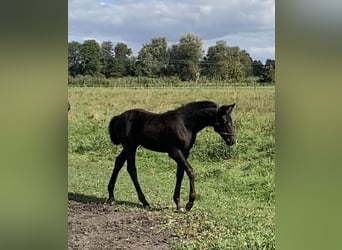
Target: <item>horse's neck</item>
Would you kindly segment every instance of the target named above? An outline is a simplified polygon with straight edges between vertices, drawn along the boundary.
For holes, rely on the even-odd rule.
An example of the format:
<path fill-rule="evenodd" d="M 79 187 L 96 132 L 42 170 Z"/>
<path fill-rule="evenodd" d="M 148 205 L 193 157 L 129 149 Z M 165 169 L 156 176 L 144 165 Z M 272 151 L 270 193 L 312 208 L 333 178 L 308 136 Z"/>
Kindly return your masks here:
<path fill-rule="evenodd" d="M 217 112 L 216 108 L 205 108 L 207 109 L 199 110 L 191 114 L 188 120 L 189 120 L 189 123 L 192 128 L 196 133 L 203 129 L 204 128 L 210 126 L 214 126 L 214 124 L 216 121 L 216 112 Z"/>

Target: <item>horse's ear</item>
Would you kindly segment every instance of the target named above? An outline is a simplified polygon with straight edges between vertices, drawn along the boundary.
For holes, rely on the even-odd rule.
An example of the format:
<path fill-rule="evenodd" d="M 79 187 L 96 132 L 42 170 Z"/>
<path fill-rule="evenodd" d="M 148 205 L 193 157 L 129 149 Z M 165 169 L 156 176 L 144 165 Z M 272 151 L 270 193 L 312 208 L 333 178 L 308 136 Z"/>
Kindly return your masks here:
<path fill-rule="evenodd" d="M 224 105 L 219 108 L 219 112 L 223 112 L 220 114 L 227 113 L 225 114 L 230 114 L 232 111 L 236 104 L 234 103 L 230 105 Z"/>
<path fill-rule="evenodd" d="M 225 113 L 229 115 L 233 110 L 234 106 L 235 108 L 235 103 L 228 105 L 224 105 L 220 107 L 220 111 Z"/>
<path fill-rule="evenodd" d="M 233 103 L 233 104 L 227 106 L 227 108 L 226 113 L 229 114 L 231 113 L 236 104 L 237 103 Z"/>

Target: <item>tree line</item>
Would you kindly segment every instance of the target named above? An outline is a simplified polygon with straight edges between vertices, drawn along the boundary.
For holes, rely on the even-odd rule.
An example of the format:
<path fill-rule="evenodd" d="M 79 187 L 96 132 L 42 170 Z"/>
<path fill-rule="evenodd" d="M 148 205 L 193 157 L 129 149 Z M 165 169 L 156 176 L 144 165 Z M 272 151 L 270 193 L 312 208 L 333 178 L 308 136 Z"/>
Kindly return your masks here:
<path fill-rule="evenodd" d="M 167 41 L 165 37 L 158 37 L 152 38 L 150 42 L 143 45 L 137 56 L 133 56 L 132 51 L 125 43 L 120 42 L 115 45 L 110 41 L 105 41 L 100 44 L 94 40 L 86 40 L 82 43 L 74 41 L 68 43 L 68 72 L 70 76 L 74 77 L 79 75 L 102 76 L 109 78 L 123 77 L 127 76 L 160 77 L 166 77 L 170 76 L 177 77 L 183 81 L 191 81 L 196 80 L 200 77 L 205 77 L 211 80 L 225 80 L 230 79 L 237 80 L 249 77 L 257 77 L 262 82 L 274 82 L 275 68 L 275 60 L 271 59 L 266 60 L 265 65 L 259 60 L 253 60 L 245 50 L 241 50 L 238 46 L 229 47 L 225 41 L 217 41 L 215 45 L 209 47 L 205 54 L 202 50 L 202 39 L 196 35 L 190 34 L 186 34 L 180 38 L 179 43 L 168 46 Z"/>

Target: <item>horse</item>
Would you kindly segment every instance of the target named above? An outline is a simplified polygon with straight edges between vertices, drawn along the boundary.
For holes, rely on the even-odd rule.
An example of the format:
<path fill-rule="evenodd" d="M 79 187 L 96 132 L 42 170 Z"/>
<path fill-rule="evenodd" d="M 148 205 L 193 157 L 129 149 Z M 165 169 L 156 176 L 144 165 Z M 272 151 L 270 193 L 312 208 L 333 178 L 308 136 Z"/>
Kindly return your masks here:
<path fill-rule="evenodd" d="M 118 174 L 127 160 L 127 170 L 135 187 L 138 197 L 144 208 L 151 208 L 140 186 L 138 180 L 135 160 L 137 147 L 141 146 L 149 150 L 165 153 L 176 162 L 177 166 L 176 177 L 176 182 L 173 196 L 173 200 L 178 211 L 184 211 L 180 204 L 180 189 L 185 171 L 189 179 L 190 186 L 189 199 L 186 205 L 186 210 L 191 211 L 196 197 L 194 179 L 194 171 L 187 159 L 191 149 L 195 141 L 197 133 L 206 127 L 213 127 L 215 132 L 217 132 L 228 146 L 232 146 L 235 142 L 235 138 L 231 113 L 236 104 L 224 105 L 220 106 L 214 102 L 210 101 L 201 101 L 197 102 L 190 102 L 176 109 L 161 113 L 154 113 L 141 109 L 130 109 L 114 117 L 110 120 L 108 128 L 111 142 L 115 145 L 121 144 L 123 149 L 115 159 L 114 168 L 108 186 L 108 191 L 109 197 L 105 203 L 112 205 L 115 200 L 113 191 Z"/>

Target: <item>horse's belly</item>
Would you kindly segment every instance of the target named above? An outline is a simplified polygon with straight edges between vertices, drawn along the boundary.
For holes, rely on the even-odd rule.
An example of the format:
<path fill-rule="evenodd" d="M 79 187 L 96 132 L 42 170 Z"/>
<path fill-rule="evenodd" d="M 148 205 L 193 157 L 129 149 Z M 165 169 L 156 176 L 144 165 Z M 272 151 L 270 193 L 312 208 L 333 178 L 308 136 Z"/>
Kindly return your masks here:
<path fill-rule="evenodd" d="M 161 152 L 168 152 L 168 148 L 169 148 L 167 145 L 158 143 L 146 143 L 146 142 L 140 145 L 147 149 L 154 151 Z"/>

